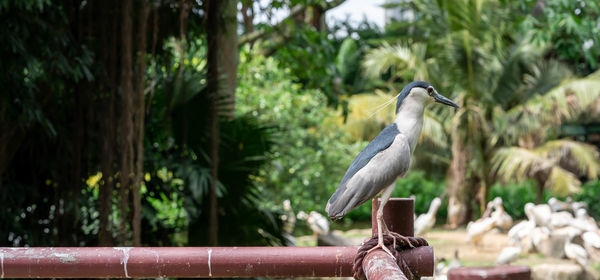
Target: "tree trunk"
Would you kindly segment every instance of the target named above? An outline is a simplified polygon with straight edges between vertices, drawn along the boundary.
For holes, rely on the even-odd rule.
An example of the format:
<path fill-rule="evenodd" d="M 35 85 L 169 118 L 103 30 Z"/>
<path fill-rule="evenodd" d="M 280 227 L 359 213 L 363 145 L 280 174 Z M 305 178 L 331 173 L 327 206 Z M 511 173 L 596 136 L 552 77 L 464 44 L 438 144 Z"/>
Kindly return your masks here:
<path fill-rule="evenodd" d="M 244 26 L 244 33 L 247 34 L 254 32 L 254 27 L 253 23 L 254 13 L 253 5 L 252 1 L 241 1 L 242 5 L 241 12 L 243 20 Z M 252 47 L 252 43 L 251 41 L 251 45 Z"/>
<path fill-rule="evenodd" d="M 544 203 L 544 199 L 543 195 L 544 195 L 545 184 L 552 171 L 552 167 L 545 167 L 547 168 L 542 168 L 536 171 L 533 175 L 534 180 L 536 181 L 536 204 L 540 204 Z"/>
<path fill-rule="evenodd" d="M 100 117 L 101 145 L 100 167 L 102 174 L 102 182 L 99 187 L 99 246 L 114 246 L 113 235 L 112 222 L 110 218 L 112 215 L 112 201 L 115 182 L 114 154 L 117 149 L 116 144 L 115 132 L 117 129 L 117 120 L 115 114 L 115 102 L 117 90 L 116 86 L 118 79 L 118 38 L 120 23 L 120 17 L 116 16 L 121 5 L 115 5 L 115 1 L 106 1 L 102 9 L 104 24 L 100 25 L 102 29 L 101 34 L 104 45 L 103 53 L 104 65 L 106 65 L 107 79 L 115 83 L 106 85 L 99 90 L 107 92 L 102 95 L 102 108 Z"/>
<path fill-rule="evenodd" d="M 207 33 L 207 92 L 210 99 L 209 124 L 210 158 L 211 162 L 210 166 L 211 180 L 209 198 L 209 214 L 208 243 L 214 246 L 218 244 L 218 220 L 217 211 L 218 209 L 216 192 L 218 179 L 218 165 L 219 151 L 218 147 L 219 137 L 218 108 L 219 73 L 218 36 L 220 23 L 219 19 L 220 15 L 220 7 L 222 4 L 220 0 L 209 0 L 207 3 L 207 17 L 206 21 Z"/>
<path fill-rule="evenodd" d="M 132 187 L 133 209 L 132 230 L 133 228 L 133 246 L 141 246 L 141 189 L 143 174 L 144 128 L 145 114 L 145 94 L 146 54 L 146 44 L 147 22 L 149 11 L 149 7 L 144 1 L 140 1 L 138 33 L 137 56 L 135 99 L 135 146 L 136 144 L 134 178 Z"/>
<path fill-rule="evenodd" d="M 120 162 L 120 189 L 119 194 L 120 204 L 120 239 L 121 245 L 125 245 L 128 241 L 127 233 L 129 201 L 129 191 L 131 184 L 131 178 L 133 166 L 133 129 L 132 118 L 135 110 L 133 106 L 133 100 L 134 92 L 132 80 L 133 74 L 132 68 L 133 64 L 132 55 L 132 0 L 124 0 L 122 10 L 122 16 L 121 68 L 121 105 L 120 132 L 120 151 L 121 155 Z"/>
<path fill-rule="evenodd" d="M 449 198 L 448 209 L 448 223 L 451 228 L 454 228 L 467 222 L 467 213 L 469 207 L 467 197 L 468 188 L 467 186 L 466 173 L 468 153 L 458 132 L 454 132 L 452 136 L 452 158 L 449 169 L 448 176 L 448 194 Z"/>
<path fill-rule="evenodd" d="M 210 206 L 209 221 L 209 244 L 218 245 L 218 211 L 217 196 L 219 153 L 219 117 L 233 118 L 235 111 L 235 94 L 238 58 L 237 53 L 237 1 L 232 0 L 208 1 L 207 18 L 206 24 L 208 48 L 207 79 L 207 91 L 210 96 L 211 103 L 209 115 L 210 119 L 210 125 L 209 132 L 210 136 L 211 182 L 209 201 Z"/>
<path fill-rule="evenodd" d="M 219 2 L 219 24 L 214 26 L 220 26 L 215 34 L 216 36 L 216 51 L 218 63 L 217 65 L 219 74 L 218 79 L 222 79 L 219 83 L 218 93 L 219 99 L 219 115 L 228 118 L 232 118 L 235 114 L 235 94 L 237 82 L 238 51 L 237 38 L 237 1 L 233 0 L 223 0 Z"/>
<path fill-rule="evenodd" d="M 307 17 L 309 20 L 309 24 L 318 31 L 324 31 L 326 27 L 325 21 L 324 12 L 322 7 L 318 5 L 314 5 L 309 8 L 307 12 L 311 13 Z"/>

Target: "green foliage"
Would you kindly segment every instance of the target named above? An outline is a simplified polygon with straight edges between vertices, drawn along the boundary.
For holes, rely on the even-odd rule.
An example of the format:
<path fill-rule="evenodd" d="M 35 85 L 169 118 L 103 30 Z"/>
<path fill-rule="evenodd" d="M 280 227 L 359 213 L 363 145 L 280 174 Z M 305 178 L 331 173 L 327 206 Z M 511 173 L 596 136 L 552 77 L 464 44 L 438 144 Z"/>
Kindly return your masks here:
<path fill-rule="evenodd" d="M 286 77 L 305 87 L 313 89 L 322 89 L 327 97 L 327 101 L 332 104 L 338 101 L 335 92 L 333 79 L 336 75 L 336 70 L 334 62 L 336 53 L 333 43 L 325 33 L 319 32 L 309 27 L 305 27 L 295 31 L 287 44 L 277 51 L 274 55 L 289 70 L 295 75 Z"/>
<path fill-rule="evenodd" d="M 303 89 L 299 84 L 292 82 L 293 78 L 290 70 L 284 67 L 274 59 L 256 56 L 243 52 L 240 59 L 239 82 L 237 93 L 238 104 L 236 108 L 239 114 L 249 114 L 256 117 L 261 122 L 272 126 L 276 129 L 270 163 L 264 166 L 254 180 L 269 202 L 269 207 L 275 207 L 286 199 L 290 199 L 294 209 L 308 211 L 314 210 L 322 212 L 329 197 L 337 187 L 347 167 L 365 144 L 361 143 L 347 144 L 343 140 L 347 137 L 339 125 L 339 114 L 327 107 L 326 96 L 319 90 Z"/>
<path fill-rule="evenodd" d="M 598 203 L 598 198 L 600 198 L 600 180 L 596 180 L 594 181 L 590 181 L 586 183 L 582 186 L 582 191 L 578 194 L 574 196 L 574 201 L 582 201 L 588 203 L 588 214 L 598 220 L 600 219 L 600 203 Z"/>
<path fill-rule="evenodd" d="M 523 21 L 521 29 L 530 31 L 534 31 L 535 39 L 541 42 L 552 42 L 552 53 L 564 61 L 568 61 L 574 65 L 577 72 L 581 74 L 588 74 L 598 69 L 598 59 L 600 56 L 600 2 L 593 0 L 581 0 L 577 1 L 563 0 L 556 1 L 546 1 L 538 19 L 531 15 Z M 529 7 L 537 1 L 522 0 L 521 2 Z"/>
<path fill-rule="evenodd" d="M 504 209 L 514 219 L 519 219 L 526 218 L 524 210 L 524 205 L 529 202 L 534 202 L 536 199 L 536 190 L 537 186 L 534 180 L 528 180 L 521 183 L 512 183 L 504 184 L 497 183 L 492 186 L 489 193 L 488 200 L 492 200 L 496 197 L 502 197 Z M 552 195 L 548 191 L 544 191 L 544 202 Z"/>
<path fill-rule="evenodd" d="M 4 1 L 0 2 L 1 24 L 7 28 L 0 29 L 0 51 L 3 55 L 0 61 L 0 80 L 6 89 L 0 96 L 0 127 L 4 121 L 14 122 L 23 127 L 30 127 L 39 123 L 51 137 L 55 137 L 58 133 L 44 107 L 50 106 L 48 99 L 62 97 L 68 102 L 74 89 L 70 85 L 81 80 L 91 81 L 95 78 L 91 72 L 93 55 L 86 46 L 74 42 L 69 33 L 67 23 L 68 19 L 62 4 L 41 0 L 28 0 L 24 1 Z"/>

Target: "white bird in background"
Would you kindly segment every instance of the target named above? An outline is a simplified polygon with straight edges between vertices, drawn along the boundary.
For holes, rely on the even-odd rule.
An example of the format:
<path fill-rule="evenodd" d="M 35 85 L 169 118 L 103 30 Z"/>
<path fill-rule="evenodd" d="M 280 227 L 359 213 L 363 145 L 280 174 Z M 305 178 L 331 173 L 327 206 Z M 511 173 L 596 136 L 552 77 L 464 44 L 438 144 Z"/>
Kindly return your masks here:
<path fill-rule="evenodd" d="M 550 217 L 552 213 L 551 207 L 546 204 L 535 205 L 532 203 L 525 203 L 525 212 L 529 219 L 535 222 L 536 226 L 550 226 Z"/>
<path fill-rule="evenodd" d="M 584 210 L 588 208 L 588 204 L 585 202 L 580 202 L 576 201 L 571 203 L 571 207 L 573 211 L 573 212 L 577 212 L 580 209 L 584 209 Z"/>
<path fill-rule="evenodd" d="M 491 214 L 495 207 L 494 206 L 494 201 L 489 201 L 486 206 L 486 208 L 482 215 L 480 219 L 487 218 L 491 216 Z"/>
<path fill-rule="evenodd" d="M 437 197 L 432 200 L 428 212 L 419 216 L 414 223 L 414 228 L 415 236 L 424 234 L 430 230 L 435 224 L 436 218 L 436 214 L 441 204 L 441 199 Z"/>
<path fill-rule="evenodd" d="M 563 202 L 559 200 L 554 197 L 550 197 L 547 203 L 551 208 L 553 212 L 567 211 L 571 211 L 573 209 L 570 203 Z"/>
<path fill-rule="evenodd" d="M 546 227 L 536 227 L 530 232 L 531 240 L 532 244 L 537 251 L 539 252 L 543 249 L 541 247 L 543 243 L 543 241 L 549 239 L 551 234 L 550 230 Z"/>
<path fill-rule="evenodd" d="M 574 219 L 573 215 L 569 212 L 565 211 L 559 211 L 561 212 L 557 212 L 551 213 L 550 218 L 550 225 L 553 229 L 565 227 L 571 224 L 571 223 Z"/>
<path fill-rule="evenodd" d="M 492 212 L 491 217 L 496 220 L 496 223 L 498 227 L 505 231 L 510 229 L 511 228 L 513 224 L 513 220 L 511 216 L 507 213 L 506 213 L 504 209 L 502 199 L 499 197 L 497 197 L 492 201 L 495 208 L 495 212 Z"/>
<path fill-rule="evenodd" d="M 510 246 L 502 249 L 502 250 L 499 254 L 496 260 L 496 264 L 502 265 L 503 264 L 509 264 L 518 258 L 518 257 L 522 250 L 520 246 L 516 247 L 514 246 Z"/>
<path fill-rule="evenodd" d="M 447 279 L 445 278 L 449 270 L 463 266 L 462 265 L 458 255 L 458 249 L 455 249 L 453 258 L 446 264 L 448 265 L 440 265 L 437 269 L 437 275 L 433 278 L 437 279 Z"/>
<path fill-rule="evenodd" d="M 521 240 L 530 234 L 531 232 L 535 227 L 535 222 L 528 220 L 524 221 L 522 221 L 511 228 L 508 233 L 509 240 L 516 245 L 521 243 Z"/>
<path fill-rule="evenodd" d="M 596 231 L 598 230 L 598 226 L 593 218 L 587 215 L 587 211 L 583 208 L 580 208 L 575 211 L 576 217 L 571 222 L 571 226 L 575 227 L 582 230 L 583 231 Z"/>
<path fill-rule="evenodd" d="M 580 265 L 586 267 L 589 256 L 586 250 L 581 246 L 577 244 L 575 244 L 571 242 L 574 237 L 578 235 L 576 232 L 571 231 L 568 234 L 564 248 L 565 254 L 569 259 L 574 260 Z"/>
<path fill-rule="evenodd" d="M 600 249 L 600 234 L 596 233 L 598 232 L 589 231 L 582 234 L 582 238 L 586 246 L 592 247 L 598 249 Z"/>
<path fill-rule="evenodd" d="M 452 259 L 451 260 L 448 265 L 448 269 L 450 269 L 460 267 L 462 266 L 461 262 L 459 258 L 458 251 L 458 249 L 455 249 L 454 251 L 454 255 Z"/>
<path fill-rule="evenodd" d="M 496 225 L 496 220 L 492 218 L 485 218 L 468 224 L 467 229 L 467 242 L 473 244 L 477 246 L 483 238 L 483 237 L 489 230 L 493 229 Z"/>
<path fill-rule="evenodd" d="M 306 221 L 311 229 L 315 234 L 325 235 L 329 233 L 329 220 L 319 213 L 315 211 L 311 211 L 308 215 L 304 211 L 300 211 L 297 216 L 299 219 L 306 220 Z"/>

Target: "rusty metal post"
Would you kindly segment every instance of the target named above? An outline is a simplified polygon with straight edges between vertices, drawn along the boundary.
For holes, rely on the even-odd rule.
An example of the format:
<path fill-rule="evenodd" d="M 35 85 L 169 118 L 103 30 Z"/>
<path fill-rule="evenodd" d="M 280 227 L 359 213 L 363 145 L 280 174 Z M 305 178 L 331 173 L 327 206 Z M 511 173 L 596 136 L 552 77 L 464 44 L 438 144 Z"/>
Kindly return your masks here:
<path fill-rule="evenodd" d="M 529 267 L 525 266 L 514 266 L 510 265 L 508 266 L 478 267 L 462 267 L 451 269 L 448 273 L 448 279 L 451 280 L 499 280 L 503 279 L 520 280 L 531 280 L 531 271 Z"/>
<path fill-rule="evenodd" d="M 414 200 L 409 198 L 391 198 L 385 206 L 384 211 L 384 220 L 389 230 L 396 232 L 405 236 L 414 236 Z M 382 250 L 375 250 L 367 255 L 363 261 L 363 269 L 367 278 L 371 280 L 384 279 L 407 279 L 398 266 L 395 260 Z M 433 276 L 434 266 L 434 259 L 433 248 L 429 246 L 425 246 L 401 252 L 400 254 L 413 274 L 417 276 Z M 376 214 L 379 204 L 379 199 L 374 199 L 372 209 L 372 234 L 376 236 L 377 232 Z"/>
<path fill-rule="evenodd" d="M 391 198 L 386 204 L 384 210 L 384 220 L 389 230 L 405 236 L 414 236 L 414 200 L 411 198 Z M 376 236 L 377 232 L 376 214 L 380 200 L 379 198 L 372 200 L 372 234 Z"/>

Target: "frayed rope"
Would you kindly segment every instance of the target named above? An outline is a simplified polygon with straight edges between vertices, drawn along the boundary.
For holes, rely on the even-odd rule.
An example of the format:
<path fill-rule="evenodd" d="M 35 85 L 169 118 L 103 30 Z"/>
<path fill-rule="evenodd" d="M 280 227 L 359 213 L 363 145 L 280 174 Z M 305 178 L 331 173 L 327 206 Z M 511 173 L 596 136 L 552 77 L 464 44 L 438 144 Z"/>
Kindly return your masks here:
<path fill-rule="evenodd" d="M 410 242 L 410 244 L 401 238 L 396 238 L 396 248 L 393 247 L 394 237 L 386 235 L 384 238 L 384 246 L 386 246 L 394 256 L 400 269 L 407 278 L 412 280 L 417 278 L 410 270 L 404 259 L 400 257 L 400 252 L 405 250 L 428 245 L 427 241 L 425 239 L 418 237 L 406 237 Z M 362 265 L 362 263 L 369 250 L 378 244 L 378 238 L 376 235 L 369 239 L 364 241 L 362 245 L 358 250 L 354 260 L 353 269 L 354 274 L 353 275 L 354 279 L 359 280 L 367 280 Z"/>

